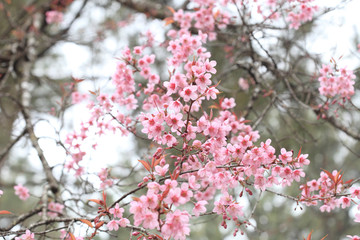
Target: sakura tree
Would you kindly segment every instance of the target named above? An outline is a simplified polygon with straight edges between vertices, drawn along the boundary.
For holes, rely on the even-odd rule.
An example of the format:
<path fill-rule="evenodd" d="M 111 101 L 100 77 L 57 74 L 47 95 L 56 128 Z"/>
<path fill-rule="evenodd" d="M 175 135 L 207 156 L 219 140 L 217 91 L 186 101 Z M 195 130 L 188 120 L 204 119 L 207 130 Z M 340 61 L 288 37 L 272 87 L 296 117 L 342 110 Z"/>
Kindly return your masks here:
<path fill-rule="evenodd" d="M 227 239 L 279 239 L 281 235 L 259 229 L 261 220 L 257 215 L 265 197 L 278 198 L 291 203 L 297 213 L 309 208 L 336 214 L 352 209 L 350 214 L 353 227 L 360 222 L 360 178 L 350 170 L 358 165 L 330 169 L 332 160 L 317 162 L 306 151 L 312 147 L 321 155 L 321 148 L 315 145 L 320 141 L 329 145 L 330 139 L 316 139 L 315 134 L 324 132 L 340 134 L 351 140 L 344 141 L 336 134 L 337 143 L 346 147 L 353 159 L 358 158 L 357 145 L 350 142 L 360 140 L 357 128 L 359 112 L 355 70 L 343 63 L 345 56 L 333 56 L 326 61 L 303 44 L 313 32 L 314 26 L 329 14 L 337 11 L 348 1 L 340 1 L 338 6 L 322 6 L 315 0 L 232 0 L 146 1 L 119 0 L 114 2 L 54 0 L 49 3 L 25 3 L 24 14 L 13 16 L 13 3 L 9 1 L 0 2 L 0 7 L 8 21 L 8 28 L 2 32 L 2 37 L 9 42 L 0 57 L 5 62 L 1 66 L 0 98 L 4 105 L 2 109 L 8 128 L 7 133 L 8 139 L 0 153 L 0 161 L 5 177 L 1 174 L 0 200 L 17 198 L 25 204 L 26 209 L 19 211 L 6 205 L 0 204 L 0 237 L 7 239 L 197 239 L 196 227 L 202 220 L 209 227 L 219 229 Z M 135 33 L 135 40 L 117 51 L 113 58 L 115 65 L 112 71 L 101 73 L 107 75 L 106 79 L 72 76 L 63 81 L 47 79 L 37 72 L 42 59 L 58 41 L 71 41 L 72 29 L 86 20 L 86 14 L 96 14 L 110 6 L 124 14 L 124 8 L 139 16 L 145 16 L 160 29 Z M 26 169 L 42 169 L 38 176 L 29 176 L 10 167 L 11 150 L 17 150 L 22 139 L 26 139 L 36 157 L 37 163 L 26 161 Z M 138 145 L 128 156 L 119 157 L 116 163 L 109 163 L 100 145 L 109 144 L 108 136 Z M 340 237 L 344 239 L 359 239 L 360 232 L 342 232 L 336 236 L 330 236 L 334 232 L 317 233 L 317 229 L 310 228 L 296 238 L 310 239 L 315 235 L 321 239 Z M 137 25 L 136 18 L 128 16 L 116 22 L 106 19 L 103 25 L 93 27 L 113 31 Z M 53 104 L 35 101 L 43 85 L 61 89 Z M 62 162 L 53 163 L 42 139 L 52 138 L 63 157 Z M 106 31 L 98 31 L 93 43 L 78 40 L 78 44 L 100 47 L 106 45 Z M 55 137 L 39 136 L 44 122 L 54 129 Z M 360 59 L 355 43 L 349 59 Z M 68 116 L 69 112 L 80 108 L 85 114 Z M 74 118 L 78 119 L 71 130 L 65 125 Z M 35 110 L 44 103 L 42 113 Z M 12 174 L 13 182 L 6 179 Z M 38 91 L 33 88 L 40 82 Z M 96 87 L 86 84 L 91 81 Z"/>

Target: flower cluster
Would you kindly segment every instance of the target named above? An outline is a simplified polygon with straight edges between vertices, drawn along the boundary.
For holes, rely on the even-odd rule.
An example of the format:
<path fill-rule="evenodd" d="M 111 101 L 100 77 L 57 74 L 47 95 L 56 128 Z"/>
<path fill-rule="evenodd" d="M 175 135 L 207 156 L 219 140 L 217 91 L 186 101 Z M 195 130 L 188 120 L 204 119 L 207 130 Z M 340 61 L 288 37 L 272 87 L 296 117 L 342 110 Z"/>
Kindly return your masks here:
<path fill-rule="evenodd" d="M 126 227 L 130 222 L 127 218 L 123 218 L 123 214 L 124 210 L 123 208 L 119 208 L 119 206 L 117 203 L 116 206 L 113 208 L 109 209 L 109 213 L 112 214 L 113 218 L 108 224 L 107 222 L 107 228 L 111 231 L 115 231 L 119 229 L 119 225 L 121 227 Z"/>
<path fill-rule="evenodd" d="M 287 20 L 288 20 L 290 24 L 290 28 L 298 29 L 304 22 L 311 21 L 315 12 L 318 11 L 318 6 L 312 6 L 311 3 L 315 0 L 289 0 L 289 2 L 296 2 L 298 5 L 300 2 L 300 7 L 296 10 L 291 11 L 288 15 Z"/>
<path fill-rule="evenodd" d="M 51 11 L 47 11 L 46 14 L 46 21 L 48 24 L 57 23 L 61 23 L 63 20 L 63 13 L 58 11 L 52 10 Z"/>
<path fill-rule="evenodd" d="M 64 207 L 64 205 L 59 203 L 54 202 L 50 202 L 48 205 L 48 210 L 47 215 L 52 218 L 55 218 L 61 215 L 62 215 Z"/>
<path fill-rule="evenodd" d="M 169 30 L 166 46 L 169 55 L 167 63 L 169 69 L 167 77 L 164 81 L 153 67 L 157 56 L 151 53 L 148 44 L 123 49 L 112 78 L 113 92 L 107 93 L 93 92 L 94 100 L 88 104 L 91 115 L 89 119 L 81 124 L 81 130 L 68 135 L 65 142 L 71 159 L 66 163 L 66 168 L 75 171 L 78 177 L 84 173 L 81 162 L 87 154 L 84 146 L 86 141 L 91 141 L 90 135 L 100 136 L 106 133 L 132 134 L 151 140 L 153 145 L 157 148 L 150 161 L 139 160 L 146 171 L 143 181 L 138 184 L 138 188 L 145 188 L 147 192 L 136 197 L 129 203 L 134 225 L 146 229 L 144 236 L 147 230 L 157 231 L 166 239 L 184 240 L 190 233 L 190 222 L 192 218 L 211 212 L 221 215 L 223 219 L 221 224 L 225 229 L 230 221 L 239 227 L 247 222 L 244 216 L 246 211 L 239 200 L 247 194 L 252 196 L 252 191 L 263 191 L 275 185 L 288 186 L 306 176 L 302 168 L 310 163 L 307 154 L 297 154 L 284 148 L 277 154 L 270 140 L 256 144 L 260 137 L 259 133 L 250 127 L 245 119 L 238 115 L 232 110 L 237 106 L 233 97 L 217 99 L 220 92 L 212 79 L 216 71 L 216 61 L 212 60 L 210 52 L 205 48 L 205 43 L 215 37 L 214 29 L 230 23 L 230 19 L 227 14 L 215 10 L 214 0 L 193 0 L 199 7 L 192 12 L 174 11 L 173 20 L 179 24 L 180 30 Z M 337 173 L 329 174 L 323 173 L 320 179 L 302 186 L 302 194 L 300 201 L 312 206 L 320 200 L 324 201 L 321 211 L 329 211 L 336 207 L 347 208 L 350 204 L 350 199 L 347 195 L 337 199 L 333 196 L 339 193 L 345 188 Z M 106 225 L 111 232 L 130 225 L 129 219 L 123 217 L 124 209 L 118 205 L 108 210 L 105 203 L 95 223 L 100 223 L 100 219 L 108 214 L 112 218 Z M 315 9 L 307 6 L 311 1 L 290 0 L 289 3 L 302 3 L 300 16 L 288 15 L 295 29 L 301 23 L 310 19 Z M 113 185 L 108 169 L 104 168 L 97 174 L 101 181 L 101 188 L 105 189 Z M 248 82 L 242 79 L 239 83 L 245 91 L 249 87 Z M 235 189 L 240 189 L 239 198 L 229 193 Z M 208 111 L 202 107 L 213 103 L 214 110 Z M 190 31 L 191 26 L 197 30 L 197 35 Z M 345 70 L 346 76 L 352 79 L 351 73 Z M 358 189 L 354 189 L 351 193 L 356 197 Z M 221 1 L 225 6 L 230 1 Z M 327 71 L 324 77 L 331 77 Z M 268 1 L 271 7 L 274 1 Z"/>
<path fill-rule="evenodd" d="M 351 187 L 347 193 L 343 191 L 347 189 L 347 186 L 353 181 L 351 180 L 344 183 L 342 178 L 343 174 L 335 170 L 331 173 L 325 170 L 320 173 L 320 178 L 316 180 L 315 179 L 308 182 L 300 187 L 302 191 L 300 201 L 305 203 L 308 206 L 312 205 L 316 205 L 320 202 L 322 202 L 322 206 L 319 207 L 322 212 L 326 211 L 329 212 L 337 208 L 346 208 L 350 207 L 352 202 L 355 203 L 360 199 L 360 187 Z M 360 212 L 355 217 L 355 222 L 360 222 Z M 360 204 L 358 204 L 358 209 L 360 209 Z"/>
<path fill-rule="evenodd" d="M 35 240 L 34 235 L 34 233 L 30 233 L 32 232 L 30 230 L 26 230 L 25 234 L 21 235 L 21 237 L 15 237 L 15 240 Z"/>
<path fill-rule="evenodd" d="M 338 97 L 345 99 L 350 99 L 351 96 L 354 95 L 354 82 L 355 76 L 352 70 L 349 70 L 345 68 L 337 69 L 336 66 L 332 67 L 331 65 L 323 65 L 320 71 L 320 76 L 318 80 L 320 84 L 319 90 L 320 94 L 329 98 Z"/>
<path fill-rule="evenodd" d="M 20 199 L 24 201 L 28 199 L 30 197 L 29 192 L 29 190 L 21 184 L 17 184 L 19 185 L 14 186 L 15 193 Z"/>

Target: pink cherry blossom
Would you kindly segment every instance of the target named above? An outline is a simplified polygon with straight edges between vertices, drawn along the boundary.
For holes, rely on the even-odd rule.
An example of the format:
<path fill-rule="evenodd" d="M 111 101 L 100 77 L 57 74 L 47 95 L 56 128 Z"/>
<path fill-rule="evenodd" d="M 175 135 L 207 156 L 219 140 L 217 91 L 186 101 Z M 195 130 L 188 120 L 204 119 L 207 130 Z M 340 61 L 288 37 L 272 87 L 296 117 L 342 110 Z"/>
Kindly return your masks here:
<path fill-rule="evenodd" d="M 119 229 L 119 225 L 117 220 L 112 220 L 108 223 L 106 224 L 108 225 L 106 225 L 109 230 L 112 231 L 117 231 Z"/>
<path fill-rule="evenodd" d="M 50 202 L 48 205 L 48 213 L 47 213 L 49 217 L 54 218 L 59 216 L 63 213 L 64 205 L 59 203 L 54 202 Z"/>
<path fill-rule="evenodd" d="M 201 213 L 205 213 L 206 212 L 206 208 L 205 205 L 209 203 L 208 202 L 204 200 L 202 200 L 197 202 L 196 202 L 192 212 L 195 216 L 199 216 Z"/>
<path fill-rule="evenodd" d="M 356 235 L 352 236 L 350 235 L 347 235 L 346 237 L 351 239 L 349 240 L 360 240 L 360 237 Z"/>
<path fill-rule="evenodd" d="M 117 203 L 114 208 L 110 208 L 109 212 L 112 214 L 113 214 L 114 218 L 120 218 L 118 219 L 122 218 L 122 213 L 123 215 L 124 210 L 123 208 L 119 208 L 119 204 Z"/>
<path fill-rule="evenodd" d="M 15 237 L 15 240 L 35 240 L 34 235 L 34 233 L 30 233 L 32 232 L 30 230 L 26 230 L 26 233 L 24 234 L 20 237 Z"/>
<path fill-rule="evenodd" d="M 164 238 L 174 238 L 174 240 L 184 240 L 186 239 L 186 235 L 190 235 L 189 221 L 190 217 L 188 213 L 185 211 L 181 211 L 178 209 L 171 213 L 171 212 L 166 215 L 166 218 L 165 223 L 161 229 L 161 231 L 164 236 Z"/>
<path fill-rule="evenodd" d="M 46 21 L 48 24 L 57 23 L 61 23 L 63 20 L 63 14 L 62 12 L 51 10 L 53 11 L 47 11 L 46 14 Z"/>
<path fill-rule="evenodd" d="M 15 193 L 20 199 L 24 201 L 28 199 L 30 197 L 29 192 L 29 190 L 27 188 L 20 184 L 19 184 L 15 186 L 14 185 Z"/>

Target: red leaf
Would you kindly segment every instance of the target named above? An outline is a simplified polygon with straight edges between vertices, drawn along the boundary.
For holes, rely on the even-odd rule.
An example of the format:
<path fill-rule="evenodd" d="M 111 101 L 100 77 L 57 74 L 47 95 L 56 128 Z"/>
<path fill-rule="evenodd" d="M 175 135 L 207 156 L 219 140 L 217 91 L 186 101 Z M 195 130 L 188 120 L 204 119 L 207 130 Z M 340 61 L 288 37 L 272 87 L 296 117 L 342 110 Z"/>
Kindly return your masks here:
<path fill-rule="evenodd" d="M 173 23 L 174 21 L 172 17 L 169 17 L 164 19 L 165 23 L 165 27 L 166 26 Z"/>
<path fill-rule="evenodd" d="M 342 178 L 342 174 L 341 176 L 340 174 L 342 170 L 340 170 L 335 177 L 335 183 L 338 184 Z"/>
<path fill-rule="evenodd" d="M 95 226 L 96 229 L 99 229 L 104 223 L 104 221 L 100 221 L 102 222 L 97 223 Z"/>
<path fill-rule="evenodd" d="M 354 180 L 352 179 L 351 179 L 347 181 L 346 180 L 345 184 L 349 184 Z"/>
<path fill-rule="evenodd" d="M 138 160 L 141 164 L 142 162 L 142 164 L 150 173 L 150 168 L 151 170 L 149 163 L 143 160 Z"/>
<path fill-rule="evenodd" d="M 306 240 L 311 240 L 311 235 L 312 235 L 313 230 L 312 229 L 308 236 L 308 235 Z M 304 239 L 305 240 L 305 239 Z"/>
<path fill-rule="evenodd" d="M 172 7 L 168 6 L 167 7 L 172 13 L 173 15 L 175 12 L 175 11 Z"/>
<path fill-rule="evenodd" d="M 93 227 L 92 223 L 88 220 L 84 219 L 80 219 L 80 221 L 86 224 L 90 227 L 93 228 Z"/>
<path fill-rule="evenodd" d="M 74 236 L 70 231 L 69 234 L 71 238 L 71 240 L 76 240 L 75 236 Z"/>
<path fill-rule="evenodd" d="M 328 234 L 324 236 L 321 240 L 324 240 L 328 235 Z"/>
<path fill-rule="evenodd" d="M 161 240 L 163 240 L 163 238 L 157 234 L 154 234 Z"/>
<path fill-rule="evenodd" d="M 329 177 L 335 184 L 335 179 L 333 175 L 331 175 L 333 174 L 328 171 L 324 169 L 322 169 Z"/>
<path fill-rule="evenodd" d="M 103 201 L 102 200 L 94 199 L 90 199 L 87 201 L 91 201 L 96 203 L 100 205 L 103 205 Z"/>
<path fill-rule="evenodd" d="M 1 209 L 0 214 L 13 214 L 11 212 L 4 210 L 2 210 Z"/>
<path fill-rule="evenodd" d="M 302 147 L 300 147 L 297 157 L 297 160 L 301 154 L 301 151 Z"/>
<path fill-rule="evenodd" d="M 103 190 L 102 194 L 103 196 L 103 200 L 105 204 L 106 202 L 106 194 Z"/>
<path fill-rule="evenodd" d="M 85 80 L 83 79 L 81 79 L 73 77 L 73 79 L 76 83 L 80 83 L 81 82 Z"/>

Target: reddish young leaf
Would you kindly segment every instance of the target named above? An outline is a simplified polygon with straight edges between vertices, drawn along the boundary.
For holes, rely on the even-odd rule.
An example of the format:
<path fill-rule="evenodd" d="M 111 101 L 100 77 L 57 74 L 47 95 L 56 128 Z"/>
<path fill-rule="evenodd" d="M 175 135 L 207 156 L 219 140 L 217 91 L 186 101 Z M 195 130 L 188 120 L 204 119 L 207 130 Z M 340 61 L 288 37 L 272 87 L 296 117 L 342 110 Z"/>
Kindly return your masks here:
<path fill-rule="evenodd" d="M 11 212 L 4 210 L 2 210 L 1 209 L 0 214 L 13 214 Z"/>
<path fill-rule="evenodd" d="M 84 219 L 80 219 L 80 221 L 86 224 L 90 227 L 93 228 L 93 227 L 92 223 L 88 220 Z"/>
<path fill-rule="evenodd" d="M 106 203 L 106 194 L 103 190 L 102 194 L 104 203 Z"/>
<path fill-rule="evenodd" d="M 328 234 L 324 236 L 321 240 L 324 240 L 328 235 Z"/>
<path fill-rule="evenodd" d="M 337 184 L 341 181 L 342 177 L 342 175 L 340 175 L 340 174 L 342 170 L 338 171 L 338 172 L 335 177 L 335 184 Z"/>
<path fill-rule="evenodd" d="M 102 200 L 94 199 L 90 199 L 87 201 L 91 201 L 96 203 L 100 205 L 103 205 L 103 201 Z"/>
<path fill-rule="evenodd" d="M 141 163 L 142 163 L 143 166 L 150 172 L 151 169 L 149 163 L 143 160 L 137 160 Z"/>
<path fill-rule="evenodd" d="M 307 237 L 306 240 L 311 240 L 311 236 L 313 231 L 312 229 L 311 231 Z M 304 238 L 304 240 L 305 240 L 305 239 Z"/>
<path fill-rule="evenodd" d="M 298 160 L 299 156 L 300 158 L 301 152 L 302 147 L 300 147 L 297 157 Z"/>
<path fill-rule="evenodd" d="M 71 238 L 71 240 L 76 240 L 76 238 L 70 231 L 69 234 Z"/>
<path fill-rule="evenodd" d="M 97 223 L 95 226 L 96 229 L 99 229 L 104 223 L 104 221 L 100 221 L 102 222 Z"/>
<path fill-rule="evenodd" d="M 349 184 L 354 180 L 352 179 L 351 179 L 347 181 L 346 180 L 345 184 Z"/>
<path fill-rule="evenodd" d="M 324 169 L 322 169 L 334 183 L 336 182 L 334 176 L 332 175 L 333 174 L 328 171 Z"/>
<path fill-rule="evenodd" d="M 175 11 L 172 7 L 168 6 L 167 7 L 171 12 L 173 15 L 175 12 Z"/>
<path fill-rule="evenodd" d="M 163 239 L 160 235 L 156 234 L 155 235 L 158 239 L 163 240 Z"/>
<path fill-rule="evenodd" d="M 164 19 L 165 23 L 165 27 L 166 26 L 173 23 L 174 21 L 172 17 L 169 17 Z"/>

